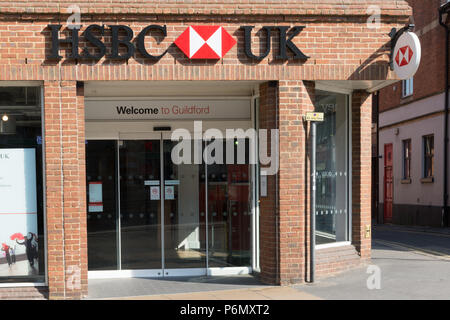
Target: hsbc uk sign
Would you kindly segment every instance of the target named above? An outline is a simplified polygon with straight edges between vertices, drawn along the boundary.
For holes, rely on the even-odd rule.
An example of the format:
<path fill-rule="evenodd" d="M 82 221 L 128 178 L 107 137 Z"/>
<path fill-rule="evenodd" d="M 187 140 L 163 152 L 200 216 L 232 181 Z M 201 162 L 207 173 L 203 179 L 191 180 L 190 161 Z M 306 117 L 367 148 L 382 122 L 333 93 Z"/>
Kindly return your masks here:
<path fill-rule="evenodd" d="M 167 36 L 167 27 L 159 25 L 150 25 L 146 27 L 135 37 L 132 29 L 124 25 L 111 25 L 107 26 L 94 24 L 88 26 L 80 36 L 80 29 L 74 28 L 69 30 L 70 37 L 60 38 L 61 25 L 47 25 L 50 30 L 52 47 L 47 59 L 62 59 L 60 52 L 62 44 L 70 45 L 70 53 L 67 58 L 72 59 L 89 59 L 99 60 L 105 56 L 109 59 L 127 60 L 134 56 L 137 50 L 145 58 L 158 61 L 169 51 L 167 49 L 159 54 L 149 52 L 145 45 L 145 39 L 152 32 L 158 33 L 164 40 Z M 221 26 L 189 26 L 179 35 L 173 44 L 190 59 L 208 59 L 217 60 L 223 58 L 237 43 L 236 39 Z M 305 60 L 309 58 L 294 44 L 293 39 L 306 27 L 302 26 L 295 26 L 291 28 L 286 26 L 265 26 L 261 28 L 265 36 L 265 40 L 261 39 L 261 43 L 265 43 L 265 47 L 261 51 L 259 56 L 253 54 L 251 33 L 254 26 L 243 26 L 244 36 L 243 50 L 247 57 L 253 60 L 261 60 L 268 56 L 271 50 L 271 39 L 275 32 L 279 35 L 277 60 Z M 94 48 L 94 53 L 86 47 L 80 49 L 80 37 L 89 47 Z M 109 34 L 111 41 L 103 40 Z"/>

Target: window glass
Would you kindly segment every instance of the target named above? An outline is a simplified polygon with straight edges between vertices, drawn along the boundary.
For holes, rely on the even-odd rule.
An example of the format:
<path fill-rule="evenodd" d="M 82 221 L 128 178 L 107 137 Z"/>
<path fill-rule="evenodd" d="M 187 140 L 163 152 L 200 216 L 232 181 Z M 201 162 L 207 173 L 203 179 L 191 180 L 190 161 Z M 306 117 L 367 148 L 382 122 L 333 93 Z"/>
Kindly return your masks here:
<path fill-rule="evenodd" d="M 411 140 L 409 139 L 403 141 L 403 179 L 410 179 L 411 175 L 410 171 L 411 165 Z"/>
<path fill-rule="evenodd" d="M 22 88 L 14 87 L 0 87 L 0 282 L 43 282 L 45 271 L 44 239 L 43 172 L 43 162 L 41 108 L 39 102 L 39 87 Z"/>
<path fill-rule="evenodd" d="M 402 95 L 403 97 L 407 97 L 413 94 L 413 78 L 409 78 L 411 79 L 403 80 L 402 83 Z"/>
<path fill-rule="evenodd" d="M 39 101 L 39 93 L 40 87 L 0 87 L 0 106 L 5 106 L 9 107 L 14 106 L 29 106 L 33 108 L 38 105 Z"/>
<path fill-rule="evenodd" d="M 88 255 L 88 268 L 90 271 L 97 270 L 114 270 L 118 268 L 117 245 L 117 226 L 118 220 L 116 191 L 117 185 L 117 142 L 112 140 L 108 141 L 98 141 L 90 140 L 86 142 L 86 153 L 87 219 Z"/>
<path fill-rule="evenodd" d="M 434 177 L 434 135 L 429 135 L 431 136 L 427 136 L 423 137 L 424 157 L 424 168 L 423 177 L 426 178 L 430 178 Z"/>
<path fill-rule="evenodd" d="M 348 118 L 348 96 L 346 95 L 321 91 L 316 91 L 316 111 L 324 113 L 324 121 L 317 124 L 316 159 L 316 244 L 322 244 L 349 240 L 348 221 L 349 214 L 348 199 L 348 181 L 349 177 L 348 168 L 349 137 L 348 133 L 349 129 Z"/>

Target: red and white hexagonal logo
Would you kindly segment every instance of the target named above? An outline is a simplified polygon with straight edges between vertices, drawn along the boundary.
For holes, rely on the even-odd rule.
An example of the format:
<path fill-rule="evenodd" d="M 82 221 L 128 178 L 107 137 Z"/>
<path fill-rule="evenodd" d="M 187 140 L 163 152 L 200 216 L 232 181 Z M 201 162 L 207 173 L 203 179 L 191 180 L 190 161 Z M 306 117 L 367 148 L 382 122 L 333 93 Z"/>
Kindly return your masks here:
<path fill-rule="evenodd" d="M 412 59 L 412 58 L 414 54 L 413 50 L 408 45 L 403 47 L 401 47 L 398 51 L 395 60 L 398 66 L 401 67 L 408 65 Z"/>
<path fill-rule="evenodd" d="M 236 40 L 221 26 L 189 26 L 174 42 L 177 47 L 187 56 L 191 59 L 220 59 L 236 44 Z"/>
<path fill-rule="evenodd" d="M 415 33 L 406 31 L 399 38 L 395 46 L 394 51 L 394 56 L 393 69 L 399 79 L 403 80 L 408 79 L 414 76 L 418 69 L 420 64 L 421 58 L 421 46 L 420 41 L 418 37 Z"/>

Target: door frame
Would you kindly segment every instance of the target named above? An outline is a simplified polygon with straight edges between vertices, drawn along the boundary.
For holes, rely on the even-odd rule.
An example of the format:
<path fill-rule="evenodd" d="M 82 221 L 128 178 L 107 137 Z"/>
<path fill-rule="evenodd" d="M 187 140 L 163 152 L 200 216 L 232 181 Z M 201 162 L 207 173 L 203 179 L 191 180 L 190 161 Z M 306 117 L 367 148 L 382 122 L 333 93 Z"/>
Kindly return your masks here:
<path fill-rule="evenodd" d="M 393 179 L 394 177 L 393 170 L 394 160 L 393 143 L 385 143 L 384 146 L 384 163 L 383 186 L 383 223 L 388 223 L 392 222 L 393 214 L 394 189 L 394 183 Z M 390 202 L 390 212 L 391 214 L 389 220 L 387 217 L 386 212 L 387 204 L 388 206 L 387 199 L 387 183 L 386 170 L 389 166 L 391 169 L 391 188 L 392 194 L 391 196 L 392 198 Z M 387 153 L 386 151 L 389 147 L 390 149 L 391 158 L 390 162 L 390 166 L 386 165 L 388 164 L 387 159 Z"/>

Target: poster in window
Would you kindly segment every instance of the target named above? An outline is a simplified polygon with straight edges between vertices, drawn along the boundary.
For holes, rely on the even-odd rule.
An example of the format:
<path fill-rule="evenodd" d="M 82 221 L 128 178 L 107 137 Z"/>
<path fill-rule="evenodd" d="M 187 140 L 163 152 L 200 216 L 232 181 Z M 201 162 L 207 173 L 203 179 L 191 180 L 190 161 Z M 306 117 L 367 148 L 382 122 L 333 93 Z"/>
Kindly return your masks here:
<path fill-rule="evenodd" d="M 150 199 L 153 200 L 160 200 L 160 187 L 158 186 L 151 186 L 150 189 Z"/>
<path fill-rule="evenodd" d="M 103 212 L 103 186 L 102 182 L 89 182 L 89 200 L 88 211 L 91 213 L 95 212 L 98 213 Z"/>
<path fill-rule="evenodd" d="M 36 169 L 36 153 L 34 148 L 27 148 L 25 149 L 0 149 L 0 277 L 9 276 L 24 276 L 35 275 L 39 273 L 38 266 L 38 237 L 37 214 Z"/>
<path fill-rule="evenodd" d="M 165 200 L 174 200 L 175 198 L 175 187 L 173 186 L 165 186 Z"/>

